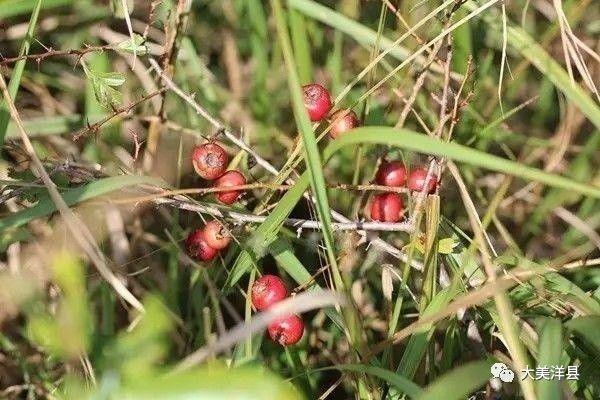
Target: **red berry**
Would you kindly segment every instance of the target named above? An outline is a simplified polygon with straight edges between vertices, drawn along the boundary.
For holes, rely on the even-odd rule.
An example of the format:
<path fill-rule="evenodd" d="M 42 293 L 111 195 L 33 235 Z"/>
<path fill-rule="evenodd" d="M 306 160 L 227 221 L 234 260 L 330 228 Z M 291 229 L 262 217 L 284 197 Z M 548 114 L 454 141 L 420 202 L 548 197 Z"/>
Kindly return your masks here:
<path fill-rule="evenodd" d="M 371 206 L 371 217 L 374 221 L 387 222 L 399 222 L 404 212 L 403 207 L 403 201 L 401 196 L 396 193 L 382 193 L 374 196 Z"/>
<path fill-rule="evenodd" d="M 243 174 L 236 170 L 231 170 L 226 172 L 216 181 L 215 186 L 218 187 L 241 186 L 246 184 L 246 179 Z M 219 201 L 224 204 L 228 205 L 232 204 L 237 201 L 242 192 L 239 190 L 233 190 L 231 191 L 227 191 L 217 192 L 216 196 Z"/>
<path fill-rule="evenodd" d="M 208 245 L 213 248 L 217 250 L 221 250 L 227 247 L 231 240 L 231 236 L 227 229 L 218 221 L 214 220 L 207 223 L 204 228 L 204 238 Z"/>
<path fill-rule="evenodd" d="M 282 300 L 288 296 L 288 291 L 282 279 L 274 275 L 263 275 L 254 282 L 252 287 L 251 294 L 252 303 L 257 310 L 263 310 Z"/>
<path fill-rule="evenodd" d="M 408 188 L 412 191 L 417 191 L 419 192 L 423 190 L 425 182 L 427 175 L 427 169 L 423 168 L 416 168 L 411 171 L 408 178 Z M 429 181 L 428 188 L 428 193 L 434 193 L 437 186 L 437 177 L 434 175 L 432 175 Z"/>
<path fill-rule="evenodd" d="M 192 158 L 193 167 L 198 175 L 207 180 L 213 180 L 221 176 L 226 170 L 228 162 L 228 156 L 224 149 L 217 143 L 207 143 L 195 147 L 193 151 Z"/>
<path fill-rule="evenodd" d="M 376 176 L 376 182 L 380 185 L 392 187 L 400 187 L 404 186 L 407 180 L 407 171 L 405 167 L 402 162 L 398 161 L 392 161 L 388 162 L 384 161 L 380 166 Z"/>
<path fill-rule="evenodd" d="M 342 109 L 335 112 L 331 117 L 331 129 L 329 132 L 330 137 L 334 139 L 338 137 L 342 134 L 358 126 L 359 125 L 359 121 L 355 112 L 349 109 Z"/>
<path fill-rule="evenodd" d="M 189 234 L 186 241 L 186 245 L 189 255 L 193 258 L 197 260 L 206 261 L 210 261 L 217 255 L 218 251 L 209 245 L 206 240 L 204 235 L 204 231 L 200 230 L 195 230 Z"/>
<path fill-rule="evenodd" d="M 309 84 L 302 87 L 304 98 L 304 103 L 309 115 L 311 121 L 319 121 L 325 117 L 331 109 L 332 105 L 329 93 L 324 87 L 318 84 Z"/>
<path fill-rule="evenodd" d="M 292 315 L 279 319 L 271 323 L 268 327 L 268 331 L 270 338 L 283 346 L 287 346 L 295 344 L 302 338 L 304 331 L 304 325 L 303 320 L 298 316 L 292 313 Z"/>

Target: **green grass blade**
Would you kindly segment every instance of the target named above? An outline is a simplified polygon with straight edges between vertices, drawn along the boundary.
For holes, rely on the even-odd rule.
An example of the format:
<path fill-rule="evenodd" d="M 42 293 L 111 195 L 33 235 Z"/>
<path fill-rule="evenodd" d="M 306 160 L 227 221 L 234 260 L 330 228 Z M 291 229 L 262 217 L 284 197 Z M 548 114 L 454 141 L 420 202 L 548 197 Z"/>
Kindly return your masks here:
<path fill-rule="evenodd" d="M 538 169 L 525 166 L 519 163 L 488 154 L 456 143 L 446 143 L 433 138 L 406 130 L 401 130 L 388 127 L 379 127 L 371 126 L 356 129 L 333 142 L 325 149 L 324 158 L 328 159 L 333 153 L 345 146 L 363 143 L 376 143 L 399 147 L 403 149 L 436 156 L 447 157 L 454 160 L 475 166 L 504 173 L 525 179 L 542 183 L 550 186 L 573 191 L 596 198 L 600 198 L 600 188 L 592 185 L 582 183 L 554 174 L 547 173 Z"/>
<path fill-rule="evenodd" d="M 561 365 L 561 359 L 563 343 L 562 338 L 562 326 L 559 320 L 548 318 L 544 322 L 539 344 L 539 352 L 538 367 L 542 366 L 547 367 Z M 562 398 L 561 383 L 558 379 L 542 379 L 537 382 L 537 389 L 539 398 L 546 400 L 559 400 Z"/>
<path fill-rule="evenodd" d="M 392 47 L 393 41 L 385 37 L 378 38 L 376 32 L 353 20 L 327 7 L 310 0 L 288 0 L 289 6 L 299 11 L 307 16 L 327 25 L 348 35 L 365 47 L 372 47 L 379 40 L 381 49 L 387 50 Z M 393 57 L 402 61 L 406 59 L 411 53 L 404 48 L 396 45 L 389 53 Z"/>
<path fill-rule="evenodd" d="M 298 74 L 301 83 L 306 84 L 312 82 L 313 70 L 313 64 L 311 54 L 311 47 L 308 38 L 306 26 L 305 16 L 294 9 L 290 9 L 289 13 L 290 29 L 294 52 L 297 60 Z"/>
<path fill-rule="evenodd" d="M 575 318 L 565 323 L 565 327 L 577 335 L 582 337 L 596 348 L 599 353 L 600 351 L 600 336 L 598 333 L 600 330 L 600 316 L 586 316 Z"/>
<path fill-rule="evenodd" d="M 0 2 L 0 20 L 29 13 L 37 6 L 37 0 L 4 0 Z M 54 8 L 67 5 L 72 4 L 74 0 L 46 0 L 44 3 L 44 9 Z"/>
<path fill-rule="evenodd" d="M 143 184 L 154 185 L 164 187 L 165 183 L 157 179 L 145 176 L 125 175 L 106 178 L 89 183 L 83 186 L 65 191 L 62 195 L 67 205 L 71 205 L 100 196 L 125 187 Z M 34 206 L 13 214 L 0 220 L 0 232 L 6 229 L 19 227 L 35 219 L 49 215 L 56 210 L 56 206 L 49 197 L 45 196 Z"/>
<path fill-rule="evenodd" d="M 483 385 L 490 379 L 490 368 L 494 361 L 492 360 L 484 360 L 469 363 L 456 368 L 452 371 L 442 376 L 426 388 L 424 394 L 415 399 L 422 400 L 437 400 L 441 399 L 448 400 L 458 400 L 466 398 L 468 395 Z"/>
<path fill-rule="evenodd" d="M 280 1 L 272 0 L 271 3 L 275 16 L 279 40 L 281 44 L 287 70 L 288 83 L 293 105 L 295 119 L 303 140 L 305 161 L 309 175 L 310 183 L 316 199 L 317 215 L 323 226 L 323 236 L 331 269 L 333 273 L 335 284 L 338 290 L 343 290 L 343 282 L 337 266 L 330 210 L 327 194 L 325 180 L 323 175 L 321 159 L 315 136 L 306 110 L 299 80 L 297 73 L 296 66 L 288 31 Z"/>
<path fill-rule="evenodd" d="M 42 0 L 38 0 L 33 8 L 28 27 L 19 55 L 26 55 L 28 54 L 41 7 L 42 3 Z M 10 81 L 8 85 L 8 90 L 11 98 L 15 99 L 20 83 L 21 79 L 27 60 L 19 60 L 15 65 L 11 75 Z M 0 147 L 4 142 L 5 138 L 10 116 L 6 103 L 3 101 L 0 106 Z M 4 9 L 7 7 L 0 7 L 0 9 Z"/>
<path fill-rule="evenodd" d="M 54 135 L 59 135 L 76 131 L 86 126 L 86 121 L 91 124 L 104 118 L 102 114 L 90 116 L 88 122 L 82 114 L 74 114 L 70 115 L 41 117 L 23 120 L 24 127 L 29 137 L 45 136 Z M 20 133 L 16 125 L 13 121 L 9 122 L 6 137 L 13 138 L 19 137 Z"/>

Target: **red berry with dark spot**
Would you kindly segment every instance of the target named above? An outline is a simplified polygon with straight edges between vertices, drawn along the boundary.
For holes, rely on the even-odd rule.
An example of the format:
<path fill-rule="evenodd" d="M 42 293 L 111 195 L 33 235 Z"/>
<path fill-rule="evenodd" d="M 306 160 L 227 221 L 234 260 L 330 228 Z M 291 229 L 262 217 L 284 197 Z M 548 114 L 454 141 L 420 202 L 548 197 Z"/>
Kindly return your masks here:
<path fill-rule="evenodd" d="M 299 316 L 292 314 L 292 315 L 276 320 L 268 326 L 268 331 L 270 338 L 283 346 L 287 346 L 295 344 L 302 338 L 304 331 L 304 324 L 302 320 Z"/>
<path fill-rule="evenodd" d="M 227 167 L 228 161 L 228 156 L 224 149 L 217 143 L 207 143 L 195 147 L 192 154 L 192 161 L 194 169 L 198 175 L 207 180 L 213 180 L 223 175 Z"/>
<path fill-rule="evenodd" d="M 288 296 L 288 291 L 282 279 L 274 275 L 263 275 L 254 282 L 252 287 L 251 294 L 252 303 L 257 310 L 263 310 L 282 300 Z"/>
<path fill-rule="evenodd" d="M 330 95 L 328 91 L 322 86 L 318 84 L 309 84 L 302 87 L 304 98 L 304 103 L 309 115 L 311 121 L 321 121 L 328 113 L 332 106 Z"/>
<path fill-rule="evenodd" d="M 396 193 L 382 193 L 374 196 L 371 205 L 371 220 L 383 222 L 398 222 L 402 217 L 404 212 L 403 207 L 403 201 L 401 196 Z"/>
<path fill-rule="evenodd" d="M 203 230 L 195 230 L 188 235 L 186 242 L 186 247 L 188 252 L 191 257 L 197 260 L 204 261 L 209 261 L 213 259 L 217 255 L 218 251 L 214 248 L 210 246 L 206 240 Z"/>
<path fill-rule="evenodd" d="M 416 191 L 420 192 L 423 190 L 425 182 L 427 175 L 427 169 L 419 167 L 411 171 L 408 178 L 408 188 L 412 191 Z M 434 193 L 437 186 L 437 177 L 432 173 L 428 186 L 428 193 Z"/>
<path fill-rule="evenodd" d="M 380 166 L 377 173 L 376 178 L 377 184 L 392 187 L 401 187 L 405 185 L 407 180 L 407 171 L 403 163 L 399 161 L 384 161 Z"/>
<path fill-rule="evenodd" d="M 331 128 L 329 134 L 331 138 L 335 139 L 344 133 L 358 126 L 359 125 L 359 121 L 355 112 L 349 109 L 342 109 L 335 112 L 330 118 L 331 122 Z"/>
<path fill-rule="evenodd" d="M 231 240 L 231 236 L 229 232 L 220 222 L 214 220 L 207 223 L 204 228 L 204 236 L 205 240 L 209 246 L 217 250 L 221 250 L 226 248 L 229 244 Z"/>
<path fill-rule="evenodd" d="M 236 170 L 231 170 L 226 172 L 216 181 L 215 186 L 220 188 L 223 187 L 238 186 L 242 186 L 246 184 L 246 179 L 243 174 Z M 232 204 L 237 201 L 243 191 L 237 190 L 233 190 L 231 191 L 227 191 L 217 192 L 216 195 L 217 199 L 222 203 L 228 205 Z"/>

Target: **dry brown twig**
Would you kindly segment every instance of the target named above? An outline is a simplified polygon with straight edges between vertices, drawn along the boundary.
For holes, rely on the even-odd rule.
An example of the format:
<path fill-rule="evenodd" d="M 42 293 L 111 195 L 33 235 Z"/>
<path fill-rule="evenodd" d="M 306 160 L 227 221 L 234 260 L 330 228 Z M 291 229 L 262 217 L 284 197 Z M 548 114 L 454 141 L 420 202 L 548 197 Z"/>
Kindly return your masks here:
<path fill-rule="evenodd" d="M 106 44 L 108 45 L 96 46 L 88 46 L 80 49 L 58 50 L 49 49 L 49 50 L 43 53 L 35 54 L 30 54 L 14 57 L 0 59 L 0 66 L 3 66 L 15 63 L 22 60 L 31 60 L 35 61 L 39 64 L 46 59 L 51 57 L 55 57 L 76 56 L 78 64 L 82 57 L 89 53 L 116 49 L 115 44 Z"/>
<path fill-rule="evenodd" d="M 113 109 L 113 113 L 96 122 L 92 124 L 88 124 L 86 128 L 82 129 L 77 132 L 73 134 L 73 140 L 77 142 L 80 138 L 89 133 L 98 133 L 100 128 L 105 124 L 114 118 L 122 114 L 128 113 L 139 105 L 156 96 L 163 93 L 168 89 L 162 88 L 158 90 L 148 94 L 138 100 L 114 110 Z"/>

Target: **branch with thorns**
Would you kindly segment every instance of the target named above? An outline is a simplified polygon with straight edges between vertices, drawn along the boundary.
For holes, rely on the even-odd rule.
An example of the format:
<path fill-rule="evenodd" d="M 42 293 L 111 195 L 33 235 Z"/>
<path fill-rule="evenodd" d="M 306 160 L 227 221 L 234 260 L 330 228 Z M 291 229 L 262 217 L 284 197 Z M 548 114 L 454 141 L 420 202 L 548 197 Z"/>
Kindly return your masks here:
<path fill-rule="evenodd" d="M 54 57 L 76 56 L 78 64 L 82 57 L 89 53 L 98 52 L 102 52 L 108 50 L 112 50 L 116 49 L 115 44 L 106 44 L 108 45 L 94 46 L 87 46 L 80 49 L 56 50 L 49 48 L 45 53 L 31 54 L 8 58 L 1 57 L 0 62 L 0 66 L 9 65 L 22 60 L 31 60 L 36 61 L 38 65 L 47 58 Z"/>

